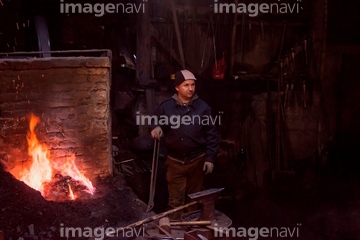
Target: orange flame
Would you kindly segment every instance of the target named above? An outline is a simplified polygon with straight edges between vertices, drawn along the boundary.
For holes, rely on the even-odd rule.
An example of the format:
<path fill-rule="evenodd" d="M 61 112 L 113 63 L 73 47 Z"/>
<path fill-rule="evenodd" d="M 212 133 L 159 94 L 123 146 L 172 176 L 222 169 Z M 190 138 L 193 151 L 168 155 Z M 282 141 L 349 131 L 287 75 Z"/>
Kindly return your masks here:
<path fill-rule="evenodd" d="M 32 114 L 31 113 L 30 124 L 30 130 L 27 135 L 28 149 L 28 155 L 32 158 L 32 162 L 29 168 L 15 169 L 11 172 L 14 176 L 28 185 L 34 189 L 39 191 L 43 194 L 44 188 L 44 183 L 51 181 L 53 174 L 51 164 L 49 157 L 48 150 L 46 145 L 40 144 L 34 131 L 35 127 L 40 121 L 38 117 Z"/>
<path fill-rule="evenodd" d="M 91 182 L 91 181 L 80 172 L 75 163 L 75 156 L 74 154 L 64 162 L 59 160 L 55 161 L 51 161 L 50 152 L 46 145 L 40 143 L 34 131 L 35 127 L 40 122 L 40 118 L 31 113 L 29 126 L 30 130 L 27 135 L 28 149 L 28 154 L 31 158 L 28 166 L 17 166 L 10 171 L 11 174 L 34 189 L 40 191 L 45 198 L 45 190 L 44 188 L 45 184 L 52 181 L 54 171 L 59 171 L 64 176 L 69 176 L 86 187 L 86 191 L 92 194 L 96 191 Z M 75 196 L 69 184 L 70 199 L 75 199 Z"/>

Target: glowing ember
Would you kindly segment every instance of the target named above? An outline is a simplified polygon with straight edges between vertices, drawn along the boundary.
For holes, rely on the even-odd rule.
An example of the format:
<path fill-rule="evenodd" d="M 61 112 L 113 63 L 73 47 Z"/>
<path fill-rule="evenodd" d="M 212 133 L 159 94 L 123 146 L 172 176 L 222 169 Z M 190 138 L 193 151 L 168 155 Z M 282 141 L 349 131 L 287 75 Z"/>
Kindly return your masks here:
<path fill-rule="evenodd" d="M 70 184 L 68 184 L 69 190 L 69 196 L 71 200 L 75 200 L 75 196 L 71 188 Z"/>
<path fill-rule="evenodd" d="M 87 189 L 85 190 L 91 194 L 95 193 L 95 189 L 92 184 L 90 180 L 83 175 L 76 166 L 75 163 L 75 156 L 73 153 L 70 158 L 67 158 L 64 162 L 60 161 L 54 163 L 54 167 L 59 171 L 60 171 L 62 175 L 71 177 L 75 180 L 81 182 Z"/>
<path fill-rule="evenodd" d="M 40 143 L 34 131 L 35 127 L 40 122 L 40 118 L 31 113 L 30 118 L 29 131 L 27 135 L 28 149 L 28 155 L 31 157 L 28 162 L 22 165 L 18 165 L 11 169 L 10 173 L 34 189 L 40 191 L 44 198 L 50 192 L 45 189 L 49 184 L 48 183 L 53 181 L 55 172 L 59 172 L 64 176 L 68 176 L 77 181 L 82 185 L 86 187 L 85 191 L 92 194 L 96 191 L 91 182 L 91 181 L 80 172 L 75 163 L 75 154 L 65 160 L 51 160 L 49 148 L 44 144 Z M 74 200 L 75 196 L 69 184 L 68 183 L 70 199 Z"/>

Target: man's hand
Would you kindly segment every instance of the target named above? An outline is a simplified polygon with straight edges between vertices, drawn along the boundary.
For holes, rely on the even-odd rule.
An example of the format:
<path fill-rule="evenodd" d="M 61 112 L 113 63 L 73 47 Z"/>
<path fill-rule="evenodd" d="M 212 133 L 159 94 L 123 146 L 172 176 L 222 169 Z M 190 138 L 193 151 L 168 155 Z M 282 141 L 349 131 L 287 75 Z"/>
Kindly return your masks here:
<path fill-rule="evenodd" d="M 205 171 L 205 174 L 209 174 L 213 171 L 214 165 L 213 163 L 209 162 L 205 162 L 203 167 L 203 171 Z"/>
<path fill-rule="evenodd" d="M 159 140 L 161 140 L 159 139 L 163 136 L 163 132 L 162 129 L 158 126 L 151 131 L 151 136 L 156 139 Z"/>

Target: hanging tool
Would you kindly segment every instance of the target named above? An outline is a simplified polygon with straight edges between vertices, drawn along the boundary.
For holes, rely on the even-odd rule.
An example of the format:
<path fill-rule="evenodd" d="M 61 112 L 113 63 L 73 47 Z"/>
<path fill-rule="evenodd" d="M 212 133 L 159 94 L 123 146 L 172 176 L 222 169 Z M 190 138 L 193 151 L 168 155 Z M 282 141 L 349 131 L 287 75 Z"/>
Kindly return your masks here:
<path fill-rule="evenodd" d="M 213 18 L 212 16 L 210 17 L 212 32 L 213 47 L 214 55 L 215 68 L 217 69 L 217 62 L 216 47 L 216 30 L 214 28 Z"/>
<path fill-rule="evenodd" d="M 243 14 L 241 24 L 241 33 L 240 50 L 240 58 L 242 65 L 244 62 L 244 43 L 245 27 L 245 14 Z"/>
<path fill-rule="evenodd" d="M 273 148 L 273 138 L 274 140 L 273 133 L 273 119 L 272 104 L 271 97 L 270 82 L 270 78 L 267 78 L 267 89 L 266 108 L 266 120 L 267 140 L 267 157 L 270 164 L 273 170 L 275 168 L 275 164 Z"/>
<path fill-rule="evenodd" d="M 296 92 L 298 93 L 298 90 L 302 88 L 300 84 L 301 84 L 300 81 L 300 77 L 299 77 L 297 68 L 295 56 L 295 52 L 293 48 L 291 50 L 291 55 L 293 66 L 294 77 L 294 81 L 292 82 L 295 82 L 296 86 L 296 90 L 297 90 Z M 297 99 L 295 100 L 299 101 L 301 97 L 300 96 L 296 96 Z M 305 100 L 305 94 L 303 97 L 303 100 Z M 294 94 L 293 98 L 295 98 L 295 94 L 293 93 Z M 300 105 L 300 102 L 299 103 Z"/>
<path fill-rule="evenodd" d="M 237 12 L 235 12 L 233 17 L 231 41 L 230 46 L 231 46 L 230 57 L 230 69 L 229 74 L 232 76 L 234 73 L 233 69 L 234 71 L 235 53 L 236 44 L 237 26 Z M 235 0 L 236 7 L 238 4 L 238 0 Z"/>
<path fill-rule="evenodd" d="M 214 79 L 221 80 L 225 79 L 225 75 L 227 66 L 226 64 L 225 57 L 225 53 L 224 50 L 222 53 L 222 57 L 219 59 L 218 60 L 215 54 L 215 63 L 212 67 L 212 78 Z M 217 25 L 215 32 L 216 31 L 217 38 L 220 45 L 220 48 L 222 51 L 224 48 L 223 44 L 225 43 L 225 39 L 220 39 L 225 36 L 224 31 L 226 27 L 226 21 L 225 19 L 222 27 L 220 24 L 218 19 L 217 22 L 218 27 Z M 216 30 L 219 29 L 219 31 Z"/>
<path fill-rule="evenodd" d="M 275 45 L 274 41 L 275 37 L 275 24 L 272 24 L 271 32 L 270 37 L 270 45 L 268 50 L 269 57 L 273 58 L 275 54 L 274 52 L 275 50 L 274 44 Z"/>
<path fill-rule="evenodd" d="M 211 22 L 209 20 L 206 34 L 205 39 L 203 42 L 203 47 L 204 45 L 203 51 L 201 63 L 201 68 L 203 68 L 204 64 L 205 53 L 207 48 L 207 42 L 209 41 L 207 41 L 209 33 L 210 27 Z"/>
<path fill-rule="evenodd" d="M 199 40 L 201 41 L 198 37 L 198 30 L 199 30 L 196 26 L 196 11 L 195 13 L 193 8 L 192 10 L 189 15 L 190 15 L 189 19 L 190 23 L 188 25 L 188 31 L 189 35 L 187 38 L 189 41 L 187 45 L 190 46 L 199 46 L 204 43 L 200 42 L 198 42 Z"/>
<path fill-rule="evenodd" d="M 283 28 L 282 36 L 281 40 L 280 47 L 278 55 L 278 59 L 280 59 L 282 53 L 284 42 L 286 31 L 287 27 L 287 23 L 285 21 Z"/>
<path fill-rule="evenodd" d="M 306 82 L 304 78 L 302 85 L 303 89 L 303 107 L 306 108 L 307 108 L 307 102 L 306 87 Z"/>
<path fill-rule="evenodd" d="M 293 107 L 293 106 L 295 99 L 295 95 L 294 88 L 297 82 L 297 73 L 295 67 L 295 65 L 293 59 L 292 52 L 286 54 L 286 62 L 289 68 L 289 82 L 288 80 L 289 86 L 289 90 L 287 100 L 287 107 Z"/>
<path fill-rule="evenodd" d="M 307 44 L 307 40 L 308 39 L 304 38 L 303 47 L 303 49 L 305 57 L 305 64 L 308 65 L 308 53 L 307 50 L 308 52 L 307 48 L 308 50 Z"/>
<path fill-rule="evenodd" d="M 173 42 L 173 32 L 174 31 L 170 30 L 170 47 L 172 50 Z M 169 52 L 170 56 L 170 61 L 172 61 L 173 57 L 173 51 L 170 50 Z"/>
<path fill-rule="evenodd" d="M 282 155 L 281 155 L 283 159 L 282 165 L 283 163 L 283 168 L 282 172 L 287 174 L 287 175 L 291 174 L 292 175 L 296 174 L 295 173 L 293 169 L 293 158 L 292 153 L 291 142 L 289 138 L 288 130 L 286 120 L 284 108 L 280 104 L 281 110 L 281 130 L 280 130 Z"/>
<path fill-rule="evenodd" d="M 225 71 L 226 67 L 225 60 L 225 53 L 223 52 L 222 58 L 218 60 L 217 59 L 216 39 L 217 29 L 218 28 L 217 25 L 215 29 L 214 29 L 212 16 L 211 18 L 211 22 L 213 38 L 214 56 L 214 63 L 212 67 L 212 78 L 215 79 L 219 79 L 221 80 L 225 78 Z"/>
<path fill-rule="evenodd" d="M 287 71 L 287 81 L 286 88 L 287 86 L 286 93 L 284 104 L 284 108 L 291 107 L 292 107 L 294 100 L 294 88 L 296 81 L 295 77 L 296 77 L 294 70 L 294 67 L 291 60 L 292 60 L 292 58 L 291 53 L 287 53 L 285 57 L 285 64 Z"/>
<path fill-rule="evenodd" d="M 280 146 L 281 138 L 281 129 L 280 131 L 281 123 L 281 100 L 280 93 L 281 83 L 283 79 L 283 62 L 281 61 L 277 64 L 279 64 L 279 72 L 277 82 L 277 108 L 276 127 L 276 154 L 275 167 L 275 171 L 280 171 L 281 167 L 281 159 L 280 155 L 281 151 L 281 144 Z"/>
<path fill-rule="evenodd" d="M 289 90 L 291 82 L 290 77 L 289 59 L 288 55 L 286 55 L 285 60 L 285 64 L 287 67 L 287 72 L 286 74 L 287 78 L 285 91 L 284 96 L 284 108 L 287 108 L 289 104 L 288 105 L 289 97 Z M 283 63 L 281 63 L 281 69 L 283 73 Z M 281 78 L 281 82 L 283 79 L 284 78 Z M 281 86 L 281 83 L 280 84 Z"/>
<path fill-rule="evenodd" d="M 225 77 L 226 64 L 225 61 L 225 54 L 223 51 L 223 55 L 222 58 L 217 61 L 216 60 L 216 65 L 213 65 L 212 70 L 212 78 L 214 79 L 223 80 Z"/>
<path fill-rule="evenodd" d="M 168 28 L 168 34 L 169 44 L 169 48 L 172 49 L 173 45 L 173 31 L 171 25 L 169 24 L 168 26 L 167 24 Z M 173 51 L 169 50 L 169 59 L 171 63 L 172 60 L 172 52 Z M 170 25 L 170 28 L 169 26 Z"/>
<path fill-rule="evenodd" d="M 146 211 L 147 212 L 151 211 L 154 206 L 154 199 L 156 187 L 156 182 L 158 165 L 159 155 L 159 147 L 160 145 L 159 140 L 155 139 L 154 142 L 154 146 L 152 162 L 151 177 L 150 184 L 149 199 Z"/>
<path fill-rule="evenodd" d="M 182 16 L 182 32 L 181 39 L 183 40 L 183 44 L 184 52 L 186 52 L 186 46 L 187 34 L 186 29 L 187 31 L 186 24 L 188 18 L 188 14 L 187 10 L 184 10 L 182 14 L 180 14 L 180 19 Z"/>
<path fill-rule="evenodd" d="M 249 41 L 249 45 L 248 43 L 249 50 L 251 50 L 252 42 L 252 35 L 251 37 L 252 29 L 252 23 L 250 19 L 249 22 L 249 26 L 248 24 L 249 30 L 249 36 L 248 34 Z"/>
<path fill-rule="evenodd" d="M 307 108 L 307 90 L 306 83 L 306 79 L 304 76 L 302 79 L 302 96 L 303 108 Z"/>

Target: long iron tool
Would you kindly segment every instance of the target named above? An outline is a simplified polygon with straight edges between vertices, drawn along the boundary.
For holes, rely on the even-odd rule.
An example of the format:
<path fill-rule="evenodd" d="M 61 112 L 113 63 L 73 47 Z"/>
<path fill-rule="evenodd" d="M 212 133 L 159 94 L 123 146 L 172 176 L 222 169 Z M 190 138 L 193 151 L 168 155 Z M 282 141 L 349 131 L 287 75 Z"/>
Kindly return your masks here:
<path fill-rule="evenodd" d="M 151 211 L 154 206 L 154 199 L 156 187 L 156 182 L 158 166 L 159 154 L 159 147 L 160 145 L 159 140 L 155 139 L 154 142 L 154 146 L 152 162 L 151 177 L 150 184 L 149 199 L 146 212 L 147 212 Z"/>

